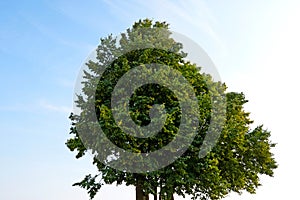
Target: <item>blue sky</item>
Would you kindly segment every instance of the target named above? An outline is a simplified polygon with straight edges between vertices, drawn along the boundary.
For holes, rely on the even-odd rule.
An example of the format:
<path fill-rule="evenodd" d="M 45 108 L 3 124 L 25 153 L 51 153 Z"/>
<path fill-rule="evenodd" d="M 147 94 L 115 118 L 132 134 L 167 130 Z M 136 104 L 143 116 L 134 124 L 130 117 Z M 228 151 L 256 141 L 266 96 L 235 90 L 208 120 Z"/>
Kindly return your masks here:
<path fill-rule="evenodd" d="M 300 5 L 297 1 L 245 1 L 197 1 L 161 0 L 148 1 L 81 1 L 37 1 L 29 0 L 27 1 L 1 1 L 0 24 L 0 88 L 2 92 L 0 100 L 0 125 L 2 142 L 0 146 L 0 199 L 13 200 L 21 199 L 26 200 L 52 199 L 61 200 L 70 199 L 74 200 L 89 199 L 85 191 L 71 186 L 74 182 L 82 179 L 85 174 L 95 171 L 88 157 L 77 161 L 73 154 L 68 151 L 64 144 L 68 136 L 69 123 L 68 116 L 72 108 L 73 88 L 81 65 L 98 43 L 100 37 L 104 37 L 111 33 L 117 35 L 126 30 L 136 20 L 147 17 L 156 20 L 163 20 L 171 23 L 171 30 L 184 34 L 194 40 L 205 50 L 215 63 L 223 80 L 228 86 L 230 91 L 243 91 L 249 101 L 246 107 L 257 125 L 263 123 L 272 133 L 272 140 L 278 144 L 274 152 L 280 166 L 275 172 L 275 178 L 262 177 L 262 185 L 256 195 L 230 195 L 227 199 L 238 200 L 243 199 L 295 198 L 297 193 L 297 181 L 300 177 L 297 171 L 299 164 L 298 157 L 299 148 L 297 142 L 300 137 L 298 132 L 299 94 L 298 82 L 300 42 L 300 16 L 298 12 Z M 96 199 L 120 199 L 127 200 L 135 198 L 133 189 L 125 187 L 105 186 Z"/>

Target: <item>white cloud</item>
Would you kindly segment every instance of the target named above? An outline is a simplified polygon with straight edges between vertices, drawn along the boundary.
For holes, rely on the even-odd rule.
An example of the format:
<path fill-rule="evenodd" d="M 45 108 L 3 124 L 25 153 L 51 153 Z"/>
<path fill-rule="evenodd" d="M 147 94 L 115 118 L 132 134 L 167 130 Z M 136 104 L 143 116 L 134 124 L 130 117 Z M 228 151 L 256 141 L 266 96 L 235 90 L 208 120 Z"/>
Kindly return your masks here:
<path fill-rule="evenodd" d="M 131 1 L 105 1 L 105 2 L 115 14 L 115 16 L 122 21 L 126 21 L 127 24 L 129 20 L 137 20 L 145 17 L 156 20 L 166 21 L 170 24 L 171 30 L 185 35 L 192 38 L 201 44 L 206 43 L 208 38 L 208 42 L 213 43 L 220 52 L 224 53 L 226 50 L 226 46 L 223 42 L 219 34 L 215 31 L 215 27 L 217 24 L 217 18 L 214 16 L 209 7 L 203 0 L 195 0 L 187 1 L 179 0 L 177 1 L 165 0 L 143 1 L 133 0 Z M 199 37 L 200 34 L 203 37 Z"/>
<path fill-rule="evenodd" d="M 34 113 L 38 113 L 46 111 L 54 112 L 65 113 L 69 114 L 72 110 L 72 108 L 67 106 L 61 105 L 56 105 L 44 100 L 38 100 L 40 101 L 36 101 L 33 103 L 29 103 L 27 104 L 23 103 L 19 103 L 12 105 L 6 105 L 0 106 L 0 111 L 7 112 L 23 112 Z"/>
<path fill-rule="evenodd" d="M 72 108 L 67 106 L 57 105 L 55 105 L 43 100 L 39 102 L 39 107 L 40 107 L 45 110 L 53 112 L 67 113 L 68 115 L 72 110 Z"/>
<path fill-rule="evenodd" d="M 29 25 L 33 27 L 39 32 L 43 35 L 49 38 L 49 39 L 65 46 L 77 49 L 91 49 L 92 45 L 84 42 L 78 41 L 73 41 L 68 38 L 62 37 L 61 34 L 60 34 L 49 25 L 45 24 L 45 22 L 39 21 L 39 19 L 26 13 L 22 13 L 21 16 L 28 24 Z"/>

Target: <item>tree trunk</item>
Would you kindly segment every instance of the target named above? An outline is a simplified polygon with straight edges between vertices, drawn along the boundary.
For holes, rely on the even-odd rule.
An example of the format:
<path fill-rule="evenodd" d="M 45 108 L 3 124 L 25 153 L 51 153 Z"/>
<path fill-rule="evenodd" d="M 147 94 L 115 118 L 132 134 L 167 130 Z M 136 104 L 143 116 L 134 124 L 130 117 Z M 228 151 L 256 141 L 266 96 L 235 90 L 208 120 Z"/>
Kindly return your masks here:
<path fill-rule="evenodd" d="M 140 185 L 137 185 L 136 188 L 136 200 L 143 200 L 143 193 L 142 189 Z"/>
<path fill-rule="evenodd" d="M 158 196 L 157 192 L 157 188 L 155 188 L 155 194 L 153 194 L 154 196 L 154 200 L 158 200 L 157 196 Z"/>
<path fill-rule="evenodd" d="M 142 187 L 139 185 L 137 185 L 136 188 L 136 200 L 149 200 L 149 195 L 147 194 L 148 195 L 144 194 L 143 190 L 142 192 Z"/>

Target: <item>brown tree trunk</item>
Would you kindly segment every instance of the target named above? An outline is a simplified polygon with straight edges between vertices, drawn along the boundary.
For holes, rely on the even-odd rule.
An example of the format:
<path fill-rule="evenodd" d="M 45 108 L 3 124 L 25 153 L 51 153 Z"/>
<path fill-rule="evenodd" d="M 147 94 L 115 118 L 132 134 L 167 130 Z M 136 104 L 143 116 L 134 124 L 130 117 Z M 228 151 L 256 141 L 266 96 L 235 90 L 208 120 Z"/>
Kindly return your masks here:
<path fill-rule="evenodd" d="M 136 188 L 136 200 L 143 200 L 143 195 L 144 197 L 142 189 L 140 185 L 137 185 Z"/>
<path fill-rule="evenodd" d="M 136 200 L 149 200 L 149 195 L 147 194 L 148 195 L 144 194 L 143 190 L 142 192 L 142 187 L 139 185 L 137 185 L 136 188 Z"/>

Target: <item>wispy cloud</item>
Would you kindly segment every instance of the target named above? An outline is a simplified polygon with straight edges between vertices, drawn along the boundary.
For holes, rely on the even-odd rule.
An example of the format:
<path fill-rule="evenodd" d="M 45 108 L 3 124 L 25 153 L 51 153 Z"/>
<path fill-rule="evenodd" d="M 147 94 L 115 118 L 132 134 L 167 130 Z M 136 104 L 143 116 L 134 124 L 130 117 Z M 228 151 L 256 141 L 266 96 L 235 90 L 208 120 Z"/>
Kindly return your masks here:
<path fill-rule="evenodd" d="M 217 31 L 214 28 L 218 23 L 217 19 L 211 11 L 209 7 L 205 1 L 199 0 L 193 0 L 189 1 L 177 0 L 173 1 L 169 0 L 138 1 L 139 0 L 125 1 L 115 1 L 113 2 L 106 0 L 103 2 L 105 2 L 115 14 L 118 18 L 125 20 L 131 19 L 136 20 L 142 17 L 146 17 L 153 18 L 156 20 L 165 20 L 170 23 L 173 30 L 181 33 L 186 34 L 194 39 L 199 41 L 199 35 L 204 35 L 222 51 L 226 51 L 225 45 Z"/>
<path fill-rule="evenodd" d="M 32 106 L 27 106 L 19 104 L 14 104 L 16 105 L 4 105 L 0 106 L 0 111 L 5 112 L 28 112 L 32 111 Z"/>
<path fill-rule="evenodd" d="M 35 103 L 25 104 L 21 104 L 21 103 L 13 105 L 4 105 L 0 106 L 0 111 L 7 112 L 20 112 L 33 113 L 48 112 L 65 113 L 67 114 L 71 112 L 72 110 L 73 109 L 69 106 L 61 105 L 57 105 L 44 100 L 40 100 L 38 101 L 33 102 Z"/>
<path fill-rule="evenodd" d="M 66 113 L 70 113 L 72 109 L 71 107 L 60 105 L 56 105 L 43 100 L 44 101 L 40 101 L 39 106 L 41 108 L 45 110 L 53 112 Z"/>
<path fill-rule="evenodd" d="M 20 15 L 29 25 L 33 27 L 39 32 L 50 39 L 51 40 L 56 42 L 62 45 L 73 48 L 80 49 L 91 49 L 93 46 L 90 44 L 79 41 L 73 41 L 67 38 L 66 37 L 65 35 L 61 34 L 58 33 L 58 31 L 46 24 L 35 17 L 27 13 L 20 13 Z"/>

